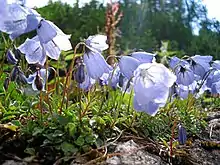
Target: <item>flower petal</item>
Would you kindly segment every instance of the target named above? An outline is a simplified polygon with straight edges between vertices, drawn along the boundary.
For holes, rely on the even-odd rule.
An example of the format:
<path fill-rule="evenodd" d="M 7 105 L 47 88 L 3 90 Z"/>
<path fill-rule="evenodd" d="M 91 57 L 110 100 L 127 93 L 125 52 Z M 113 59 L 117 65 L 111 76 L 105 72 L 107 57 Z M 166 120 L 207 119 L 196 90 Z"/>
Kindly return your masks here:
<path fill-rule="evenodd" d="M 138 60 L 132 57 L 126 56 L 124 56 L 120 59 L 119 64 L 119 65 L 121 73 L 123 73 L 126 78 L 129 79 L 132 77 L 133 77 L 134 73 L 135 69 L 136 70 L 140 63 Z"/>
<path fill-rule="evenodd" d="M 131 58 L 132 57 L 140 61 L 140 63 L 153 63 L 151 62 L 155 61 L 155 54 L 153 54 L 145 52 L 135 52 L 131 54 Z"/>

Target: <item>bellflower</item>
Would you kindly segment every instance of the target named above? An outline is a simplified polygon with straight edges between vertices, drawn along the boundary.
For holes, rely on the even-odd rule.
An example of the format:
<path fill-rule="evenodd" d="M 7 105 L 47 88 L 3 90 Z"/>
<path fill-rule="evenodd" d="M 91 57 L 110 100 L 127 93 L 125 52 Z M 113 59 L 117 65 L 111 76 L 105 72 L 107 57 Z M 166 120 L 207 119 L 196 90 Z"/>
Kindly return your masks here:
<path fill-rule="evenodd" d="M 116 89 L 118 87 L 119 79 L 120 74 L 121 74 L 119 66 L 118 66 L 115 68 L 116 69 L 110 72 L 110 78 L 109 76 L 110 80 L 110 86 L 114 89 Z"/>
<path fill-rule="evenodd" d="M 133 77 L 134 73 L 134 72 L 140 64 L 140 61 L 132 57 L 126 56 L 122 56 L 119 62 L 119 67 L 121 72 L 127 79 L 131 79 Z"/>
<path fill-rule="evenodd" d="M 100 77 L 101 85 L 108 85 L 112 87 L 113 89 L 117 89 L 115 88 L 119 87 L 119 77 L 121 73 L 120 74 L 120 70 L 119 66 L 116 66 L 115 69 L 114 69 L 108 73 L 105 73 Z"/>
<path fill-rule="evenodd" d="M 18 60 L 15 56 L 13 52 L 9 49 L 6 54 L 7 60 L 9 63 L 14 65 L 18 63 Z"/>
<path fill-rule="evenodd" d="M 181 65 L 182 66 L 183 65 L 187 65 L 188 64 L 187 61 L 179 59 L 178 57 L 174 56 L 175 57 L 171 57 L 169 60 L 169 67 L 173 70 L 175 70 L 175 68 Z"/>
<path fill-rule="evenodd" d="M 183 63 L 181 63 L 177 64 L 175 68 L 174 67 L 174 72 L 177 77 L 177 84 L 181 84 L 187 86 L 193 83 L 195 78 L 193 71 L 191 70 L 189 65 L 187 63 L 186 65 L 184 61 Z"/>
<path fill-rule="evenodd" d="M 189 94 L 194 94 L 196 91 L 197 83 L 195 80 L 193 83 L 188 86 L 185 86 L 181 84 L 177 85 L 176 90 L 177 95 L 182 99 L 186 99 L 187 98 Z"/>
<path fill-rule="evenodd" d="M 40 42 L 43 44 L 45 44 L 49 42 L 50 41 L 60 33 L 62 33 L 62 32 L 55 24 L 50 21 L 46 20 L 43 19 L 38 26 L 37 31 L 37 33 L 39 37 Z"/>
<path fill-rule="evenodd" d="M 135 52 L 133 53 L 129 56 L 122 56 L 119 62 L 119 65 L 121 73 L 128 79 L 132 79 L 131 78 L 134 74 L 134 72 L 140 64 L 146 63 L 150 63 L 155 62 L 155 57 L 154 57 L 155 55 L 150 53 L 144 52 Z"/>
<path fill-rule="evenodd" d="M 71 45 L 68 39 L 70 37 L 67 35 L 63 34 L 57 36 L 51 41 L 45 44 L 41 44 L 41 43 L 38 36 L 33 37 L 35 38 L 30 39 L 26 39 L 26 41 L 21 45 L 17 48 L 21 51 L 21 53 L 25 54 L 25 57 L 28 63 L 31 64 L 40 63 L 38 64 L 44 65 L 44 64 L 46 60 L 46 55 L 52 59 L 58 60 L 59 57 L 62 49 L 63 50 L 65 51 L 71 49 Z"/>
<path fill-rule="evenodd" d="M 88 73 L 85 72 L 85 78 L 84 82 L 80 83 L 79 86 L 80 88 L 86 91 L 87 91 L 95 84 L 96 80 L 95 80 L 90 77 L 89 77 Z"/>
<path fill-rule="evenodd" d="M 40 69 L 40 70 L 30 75 L 29 76 L 27 79 L 27 83 L 30 84 L 32 84 L 32 89 L 35 91 L 41 91 L 39 90 L 45 91 L 45 85 L 48 77 L 46 77 L 46 73 L 46 69 Z M 47 76 L 49 76 L 49 72 L 48 70 L 48 74 Z"/>
<path fill-rule="evenodd" d="M 8 4 L 6 0 L 2 0 L 1 2 L 0 17 L 1 18 L 0 25 L 0 29 L 1 31 L 9 34 L 9 36 L 12 40 L 16 38 L 22 34 L 27 33 L 36 29 L 38 26 L 42 18 L 40 16 L 35 10 L 24 7 L 16 3 Z"/>
<path fill-rule="evenodd" d="M 212 56 L 204 56 L 196 55 L 194 56 L 189 58 L 189 63 L 192 65 L 190 66 L 191 70 L 195 73 L 193 74 L 200 76 L 200 79 L 203 78 L 203 77 L 205 74 L 210 68 L 210 63 L 212 60 Z"/>
<path fill-rule="evenodd" d="M 212 65 L 212 68 L 220 70 L 220 60 L 215 60 L 217 61 L 213 61 L 211 67 Z"/>
<path fill-rule="evenodd" d="M 108 84 L 110 77 L 110 73 L 104 73 L 99 79 L 99 84 L 102 86 L 108 85 Z"/>
<path fill-rule="evenodd" d="M 102 51 L 108 48 L 108 46 L 106 43 L 107 37 L 103 35 L 96 35 L 94 36 L 90 36 L 85 42 L 86 48 L 87 48 L 83 56 L 83 60 L 86 66 L 88 74 L 88 76 L 92 78 L 93 79 L 97 79 L 101 77 L 104 73 L 109 73 L 112 69 L 113 68 L 109 65 L 107 63 L 101 53 L 101 51 Z"/>
<path fill-rule="evenodd" d="M 220 80 L 220 70 L 211 71 L 214 73 L 210 74 L 210 75 L 207 79 L 207 87 L 211 89 L 211 93 L 214 94 L 219 94 L 220 92 L 220 82 L 219 84 Z"/>
<path fill-rule="evenodd" d="M 164 106 L 166 103 L 167 99 L 169 95 L 169 88 L 173 85 L 176 80 L 176 76 L 170 71 L 164 65 L 156 63 L 145 63 L 138 66 L 134 73 L 134 92 L 135 92 L 133 104 L 134 104 L 134 108 L 139 111 L 144 111 L 151 115 L 155 115 L 160 107 Z"/>

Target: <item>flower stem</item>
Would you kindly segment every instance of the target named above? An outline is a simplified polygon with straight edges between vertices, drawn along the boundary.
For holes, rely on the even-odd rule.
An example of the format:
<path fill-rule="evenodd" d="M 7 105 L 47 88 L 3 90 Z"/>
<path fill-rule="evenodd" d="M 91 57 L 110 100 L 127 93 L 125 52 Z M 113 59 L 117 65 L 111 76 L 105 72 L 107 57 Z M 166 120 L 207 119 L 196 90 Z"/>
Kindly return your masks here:
<path fill-rule="evenodd" d="M 75 59 L 77 50 L 78 49 L 80 45 L 85 45 L 83 44 L 85 43 L 82 42 L 78 43 L 75 47 L 74 52 L 74 56 L 73 56 L 69 70 L 67 73 L 66 77 L 65 81 L 66 79 L 63 91 L 63 96 L 60 109 L 60 114 L 62 113 L 63 103 L 64 105 L 65 96 L 67 92 L 68 86 L 69 88 L 70 81 L 72 77 L 72 74 L 71 74 L 73 70 L 74 64 Z M 66 101 L 68 102 L 68 100 Z M 68 103 L 66 104 L 68 105 Z"/>

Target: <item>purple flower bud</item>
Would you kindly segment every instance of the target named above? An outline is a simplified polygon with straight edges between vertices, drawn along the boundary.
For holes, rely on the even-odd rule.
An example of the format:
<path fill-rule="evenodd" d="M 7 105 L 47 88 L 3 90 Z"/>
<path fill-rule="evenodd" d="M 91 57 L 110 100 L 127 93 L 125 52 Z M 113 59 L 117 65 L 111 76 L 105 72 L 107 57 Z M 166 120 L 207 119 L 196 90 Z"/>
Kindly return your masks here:
<path fill-rule="evenodd" d="M 23 72 L 21 71 L 20 70 L 17 80 L 18 82 L 23 84 L 27 84 L 27 79 Z"/>
<path fill-rule="evenodd" d="M 20 50 L 15 48 L 14 55 L 15 53 L 15 58 L 19 61 L 21 58 L 21 54 Z"/>
<path fill-rule="evenodd" d="M 124 80 L 124 76 L 120 73 L 119 78 L 119 86 L 122 87 L 123 87 Z"/>
<path fill-rule="evenodd" d="M 10 79 L 7 77 L 5 80 L 3 85 L 5 90 L 7 90 L 10 82 Z"/>
<path fill-rule="evenodd" d="M 43 84 L 42 79 L 37 72 L 36 78 L 34 82 L 36 86 L 37 90 L 41 91 L 43 88 Z"/>
<path fill-rule="evenodd" d="M 186 131 L 184 127 L 180 124 L 179 123 L 178 130 L 178 138 L 179 144 L 183 145 L 184 144 L 186 143 L 187 137 Z"/>
<path fill-rule="evenodd" d="M 8 50 L 6 54 L 7 60 L 8 62 L 14 65 L 17 64 L 18 60 L 16 58 L 14 54 L 11 50 Z"/>
<path fill-rule="evenodd" d="M 75 78 L 76 82 L 81 83 L 83 83 L 85 80 L 85 65 L 82 63 L 80 63 L 75 73 Z"/>
<path fill-rule="evenodd" d="M 11 76 L 10 77 L 11 81 L 15 81 L 16 80 L 19 73 L 19 69 L 18 66 L 14 66 L 13 70 L 12 68 Z"/>

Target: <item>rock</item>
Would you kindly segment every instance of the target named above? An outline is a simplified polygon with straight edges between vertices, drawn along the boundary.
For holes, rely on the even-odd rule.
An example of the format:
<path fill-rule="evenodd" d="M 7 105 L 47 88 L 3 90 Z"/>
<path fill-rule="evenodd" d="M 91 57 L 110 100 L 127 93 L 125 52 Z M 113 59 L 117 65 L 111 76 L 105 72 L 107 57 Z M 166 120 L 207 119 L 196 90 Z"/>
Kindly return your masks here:
<path fill-rule="evenodd" d="M 220 111 L 216 111 L 218 112 L 209 112 L 207 118 L 208 121 L 215 119 L 220 119 Z"/>
<path fill-rule="evenodd" d="M 124 143 L 119 143 L 116 148 L 115 151 L 117 153 L 121 153 L 120 156 L 115 156 L 106 160 L 106 163 L 109 165 L 160 165 L 162 161 L 161 162 L 161 158 L 155 155 L 153 155 L 145 151 L 144 150 L 144 149 L 141 150 L 139 145 L 137 144 L 132 140 L 129 141 Z"/>
<path fill-rule="evenodd" d="M 7 160 L 1 165 L 27 165 L 27 163 L 21 162 L 17 162 L 13 160 Z"/>

